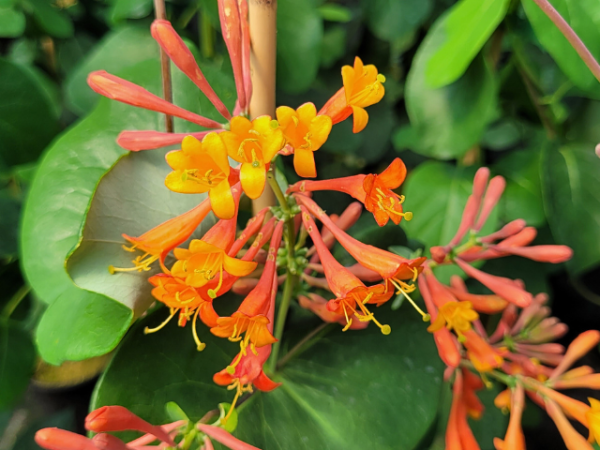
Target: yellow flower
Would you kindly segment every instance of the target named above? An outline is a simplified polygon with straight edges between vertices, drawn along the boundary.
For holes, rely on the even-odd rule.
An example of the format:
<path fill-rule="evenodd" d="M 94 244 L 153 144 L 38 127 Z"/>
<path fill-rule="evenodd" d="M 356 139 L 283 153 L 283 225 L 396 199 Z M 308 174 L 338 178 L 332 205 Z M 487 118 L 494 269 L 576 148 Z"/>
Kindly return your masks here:
<path fill-rule="evenodd" d="M 463 302 L 446 302 L 440 309 L 436 319 L 428 328 L 428 332 L 434 332 L 439 330 L 445 326 L 449 329 L 454 329 L 459 337 L 471 329 L 471 322 L 477 320 L 479 316 L 472 308 L 472 304 L 467 301 Z"/>
<path fill-rule="evenodd" d="M 588 398 L 590 403 L 591 407 L 586 413 L 586 417 L 588 421 L 588 426 L 590 434 L 590 442 L 595 442 L 600 444 L 600 401 L 593 398 Z"/>
<path fill-rule="evenodd" d="M 208 133 L 201 142 L 191 136 L 186 136 L 182 142 L 182 149 L 168 153 L 166 157 L 167 162 L 174 171 L 167 175 L 165 183 L 170 190 L 181 193 L 201 193 L 208 192 L 213 211 L 220 219 L 229 219 L 233 217 L 235 210 L 235 205 L 228 179 L 230 172 L 230 168 L 225 145 L 217 133 Z"/>
<path fill-rule="evenodd" d="M 326 142 L 332 127 L 332 119 L 326 115 L 321 115 L 317 116 L 317 111 L 315 105 L 309 102 L 302 105 L 296 110 L 286 106 L 279 107 L 276 112 L 278 121 L 283 132 L 287 144 L 294 149 L 294 166 L 298 175 L 304 177 L 316 177 L 316 170 L 313 152 L 317 150 Z"/>
<path fill-rule="evenodd" d="M 258 198 L 263 192 L 266 180 L 266 173 L 269 164 L 273 158 L 285 145 L 285 140 L 277 122 L 272 120 L 270 116 L 261 116 L 251 121 L 244 117 L 236 116 L 230 121 L 230 131 L 221 132 L 220 136 L 224 142 L 228 155 L 233 159 L 241 163 L 240 178 L 243 191 L 252 199 Z"/>

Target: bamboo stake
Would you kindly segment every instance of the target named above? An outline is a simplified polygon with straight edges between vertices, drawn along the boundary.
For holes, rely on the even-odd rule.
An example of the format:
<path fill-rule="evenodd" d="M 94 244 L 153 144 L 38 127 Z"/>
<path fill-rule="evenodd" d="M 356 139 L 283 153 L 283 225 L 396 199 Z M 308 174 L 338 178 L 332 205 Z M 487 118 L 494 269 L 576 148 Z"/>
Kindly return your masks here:
<path fill-rule="evenodd" d="M 252 50 L 251 61 L 251 76 L 253 88 L 253 92 L 249 107 L 249 112 L 252 119 L 262 115 L 275 116 L 276 55 L 276 22 L 277 0 L 249 0 L 249 21 Z M 257 199 L 253 201 L 253 209 L 255 213 L 268 206 L 276 205 L 276 199 L 271 187 L 267 183 L 264 193 Z"/>
<path fill-rule="evenodd" d="M 167 101 L 172 103 L 172 88 L 170 66 L 170 61 L 165 51 L 161 47 L 160 50 L 161 70 L 162 80 L 163 98 Z M 154 0 L 155 14 L 156 19 L 166 20 L 166 9 L 164 0 Z M 173 117 L 169 115 L 165 115 L 165 130 L 170 133 L 174 131 L 173 121 Z"/>

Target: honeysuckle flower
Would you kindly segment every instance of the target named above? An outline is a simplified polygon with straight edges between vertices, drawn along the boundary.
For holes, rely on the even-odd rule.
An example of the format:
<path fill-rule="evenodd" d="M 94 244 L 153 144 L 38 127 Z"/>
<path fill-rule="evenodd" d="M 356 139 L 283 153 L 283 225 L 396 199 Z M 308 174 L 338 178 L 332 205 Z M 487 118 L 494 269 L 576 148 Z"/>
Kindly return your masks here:
<path fill-rule="evenodd" d="M 181 150 L 169 152 L 166 156 L 166 161 L 173 170 L 166 178 L 165 183 L 170 190 L 181 193 L 203 193 L 208 192 L 213 212 L 221 219 L 231 219 L 235 212 L 236 207 L 229 180 L 231 171 L 224 143 L 217 133 L 208 133 L 201 142 L 191 136 L 187 136 L 183 139 Z"/>
<path fill-rule="evenodd" d="M 85 428 L 90 431 L 97 432 L 105 432 L 124 431 L 128 430 L 139 431 L 150 434 L 171 446 L 174 447 L 175 443 L 168 433 L 164 431 L 161 427 L 153 425 L 149 423 L 122 406 L 114 405 L 116 406 L 105 406 L 95 410 L 88 414 L 85 421 Z"/>
<path fill-rule="evenodd" d="M 217 319 L 217 325 L 209 330 L 216 336 L 228 339 L 235 342 L 239 341 L 241 350 L 240 355 L 246 355 L 248 345 L 255 355 L 256 349 L 276 342 L 268 327 L 270 322 L 267 316 L 271 304 L 274 279 L 276 272 L 276 256 L 281 242 L 283 226 L 281 220 L 276 226 L 272 236 L 266 263 L 258 285 L 248 295 L 241 304 L 237 311 L 230 316 Z"/>
<path fill-rule="evenodd" d="M 497 450 L 526 450 L 524 436 L 521 425 L 522 415 L 525 402 L 524 389 L 522 385 L 518 383 L 512 393 L 510 401 L 510 418 L 508 428 L 504 440 L 498 438 L 494 438 L 494 444 Z M 508 390 L 504 392 L 509 392 Z"/>
<path fill-rule="evenodd" d="M 35 437 L 35 442 L 41 447 L 47 450 L 98 450 L 90 438 L 68 431 L 56 428 L 44 428 L 36 432 Z"/>
<path fill-rule="evenodd" d="M 569 368 L 578 360 L 581 358 L 600 343 L 600 332 L 596 330 L 590 330 L 580 334 L 576 339 L 575 338 L 569 346 L 560 363 L 552 373 L 551 380 L 556 378 L 566 371 Z"/>
<path fill-rule="evenodd" d="M 422 311 L 406 294 L 414 291 L 415 287 L 404 282 L 404 280 L 411 280 L 415 281 L 418 275 L 423 269 L 422 265 L 426 260 L 425 256 L 409 260 L 400 256 L 360 242 L 350 236 L 334 224 L 321 208 L 312 200 L 302 195 L 295 195 L 298 204 L 305 206 L 308 211 L 322 222 L 331 232 L 339 243 L 363 266 L 380 274 L 384 280 L 394 286 L 397 290 L 405 295 L 425 320 L 429 320 L 429 316 Z"/>
<path fill-rule="evenodd" d="M 131 268 L 116 268 L 113 266 L 109 266 L 109 272 L 146 271 L 150 270 L 150 265 L 157 260 L 162 264 L 167 254 L 173 249 L 188 239 L 210 212 L 211 208 L 210 198 L 207 198 L 197 206 L 184 214 L 168 220 L 138 237 L 133 237 L 123 234 L 123 237 L 133 245 L 131 247 L 123 246 L 124 249 L 130 252 L 134 252 L 138 249 L 144 252 L 141 256 L 137 256 L 132 262 L 135 266 Z"/>
<path fill-rule="evenodd" d="M 592 450 L 593 448 L 584 437 L 579 434 L 573 427 L 557 403 L 549 399 L 547 399 L 545 403 L 546 411 L 555 423 L 568 450 Z"/>
<path fill-rule="evenodd" d="M 469 293 L 462 278 L 457 275 L 453 275 L 451 278 L 451 286 L 445 286 L 459 302 L 470 302 L 470 303 L 475 311 L 487 314 L 494 314 L 502 311 L 507 307 L 508 303 L 507 301 L 496 295 L 479 295 Z"/>
<path fill-rule="evenodd" d="M 246 276 L 256 269 L 257 263 L 250 261 L 243 261 L 229 256 L 228 252 L 234 241 L 236 227 L 237 213 L 233 218 L 228 220 L 221 220 L 207 232 L 203 238 L 192 240 L 188 250 L 179 248 L 174 250 L 174 254 L 177 259 L 170 272 L 173 276 L 184 279 L 187 285 L 197 288 L 203 287 L 218 276 L 217 286 L 207 291 L 210 298 L 215 298 L 222 286 L 224 272 L 237 277 Z"/>
<path fill-rule="evenodd" d="M 383 98 L 385 91 L 383 85 L 385 78 L 382 74 L 378 74 L 377 68 L 373 65 L 364 65 L 360 58 L 356 57 L 354 62 L 354 66 L 343 66 L 342 71 L 343 87 L 331 97 L 319 112 L 332 118 L 334 124 L 338 123 L 353 115 L 353 132 L 357 133 L 363 130 L 366 126 L 368 122 L 368 114 L 364 108 L 379 102 Z"/>
<path fill-rule="evenodd" d="M 591 398 L 587 398 L 591 406 L 587 412 L 586 417 L 588 421 L 590 434 L 589 441 L 593 443 L 600 443 L 600 403 L 597 399 Z"/>
<path fill-rule="evenodd" d="M 367 308 L 366 304 L 382 304 L 390 299 L 392 292 L 386 292 L 385 286 L 379 285 L 367 287 L 357 277 L 336 261 L 323 241 L 316 225 L 310 216 L 306 208 L 302 206 L 302 218 L 306 229 L 311 237 L 319 255 L 329 287 L 336 297 L 327 303 L 327 309 L 345 318 L 346 324 L 342 331 L 349 329 L 353 322 L 352 316 L 363 322 L 373 321 L 380 329 L 385 336 L 391 332 L 390 326 L 379 323 L 372 312 Z"/>
<path fill-rule="evenodd" d="M 206 131 L 194 133 L 172 133 L 153 131 L 122 131 L 117 138 L 117 143 L 123 148 L 130 151 L 139 151 L 159 148 L 176 144 L 180 144 L 186 136 L 191 136 L 201 141 L 209 132 L 219 132 L 218 131 Z"/>
<path fill-rule="evenodd" d="M 430 332 L 434 332 L 444 327 L 450 330 L 454 330 L 459 337 L 459 338 L 464 337 L 463 333 L 471 329 L 471 323 L 479 318 L 479 315 L 474 311 L 470 302 L 449 302 L 439 308 L 436 320 L 431 323 L 427 330 Z"/>
<path fill-rule="evenodd" d="M 198 424 L 197 428 L 204 433 L 220 443 L 233 450 L 261 450 L 258 448 L 241 441 L 233 436 L 222 428 L 210 425 L 202 424 Z"/>
<path fill-rule="evenodd" d="M 285 144 L 285 140 L 277 122 L 272 120 L 270 116 L 264 115 L 251 121 L 245 117 L 237 116 L 231 120 L 229 131 L 223 131 L 220 135 L 231 158 L 241 163 L 240 174 L 240 179 L 243 190 L 251 199 L 256 199 L 262 194 L 266 181 L 266 172 L 272 159 Z"/>
<path fill-rule="evenodd" d="M 379 226 L 383 226 L 391 219 L 395 224 L 399 224 L 402 219 L 412 220 L 412 213 L 408 212 L 404 213 L 402 205 L 404 198 L 391 191 L 397 188 L 403 183 L 407 173 L 405 165 L 400 158 L 396 158 L 381 174 L 358 175 L 334 179 L 314 181 L 310 180 L 304 180 L 289 187 L 288 192 L 308 192 L 324 190 L 333 190 L 347 193 L 364 204 L 366 209 L 373 214 Z"/>
<path fill-rule="evenodd" d="M 211 102 L 223 117 L 228 120 L 231 119 L 231 114 L 212 88 L 204 76 L 193 55 L 181 38 L 175 31 L 170 23 L 166 20 L 156 19 L 151 26 L 151 33 L 153 38 L 158 42 L 160 46 L 167 54 L 171 60 L 203 93 Z"/>
<path fill-rule="evenodd" d="M 470 417 L 477 420 L 481 418 L 484 410 L 484 406 L 476 395 L 476 391 L 482 390 L 485 386 L 481 378 L 465 368 L 462 369 L 463 379 L 463 400 L 467 412 Z"/>
<path fill-rule="evenodd" d="M 451 450 L 479 450 L 479 446 L 471 430 L 467 420 L 467 409 L 464 402 L 463 389 L 463 376 L 462 371 L 458 370 L 453 384 L 453 398 L 445 436 L 446 449 Z"/>
<path fill-rule="evenodd" d="M 472 329 L 463 332 L 464 339 L 462 343 L 467 350 L 468 356 L 477 371 L 484 373 L 501 366 L 503 362 L 503 357 L 500 351 L 491 346 L 488 342 Z"/>
<path fill-rule="evenodd" d="M 332 121 L 330 117 L 325 115 L 321 115 L 317 116 L 317 111 L 315 105 L 309 102 L 301 105 L 297 110 L 284 106 L 277 108 L 276 115 L 285 139 L 286 145 L 290 146 L 294 151 L 294 156 L 293 163 L 297 174 L 302 177 L 316 177 L 316 170 L 313 152 L 317 150 L 326 142 L 332 127 Z"/>
<path fill-rule="evenodd" d="M 262 229 L 266 215 L 270 210 L 269 206 L 260 211 L 248 221 L 246 226 L 233 244 L 228 252 L 229 256 L 235 257 L 252 236 L 262 233 L 271 229 L 270 233 L 273 229 L 269 227 L 263 231 Z M 274 225 L 275 220 L 271 217 L 270 221 Z"/>
<path fill-rule="evenodd" d="M 223 125 L 215 121 L 183 109 L 151 93 L 142 87 L 110 74 L 105 71 L 97 71 L 89 74 L 87 81 L 89 86 L 97 93 L 114 100 L 134 106 L 178 117 L 206 128 L 221 129 Z"/>
<path fill-rule="evenodd" d="M 253 386 L 262 391 L 267 392 L 271 391 L 278 387 L 281 383 L 277 383 L 273 381 L 264 373 L 263 368 L 271 353 L 272 344 L 253 349 L 249 352 L 243 350 L 234 357 L 232 363 L 224 369 L 213 376 L 213 381 L 217 384 L 223 386 L 228 386 L 229 391 L 235 389 L 236 393 L 228 414 L 225 419 L 226 420 L 231 412 L 234 408 L 239 396 L 246 392 L 253 392 Z M 272 289 L 270 297 L 269 309 L 267 313 L 268 322 L 266 327 L 268 332 L 272 334 L 273 328 L 276 294 L 277 296 L 277 289 Z M 276 273 L 273 273 L 273 283 L 276 283 Z"/>

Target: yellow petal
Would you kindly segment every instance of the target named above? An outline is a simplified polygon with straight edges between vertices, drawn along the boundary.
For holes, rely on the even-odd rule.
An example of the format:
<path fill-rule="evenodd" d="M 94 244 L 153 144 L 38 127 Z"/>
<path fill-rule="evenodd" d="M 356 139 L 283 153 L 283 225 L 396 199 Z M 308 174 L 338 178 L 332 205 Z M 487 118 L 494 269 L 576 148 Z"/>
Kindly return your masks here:
<path fill-rule="evenodd" d="M 312 151 L 319 149 L 326 141 L 331 131 L 332 127 L 332 119 L 328 116 L 323 115 L 313 118 L 309 127 L 311 135 L 312 135 L 310 139 L 312 146 Z"/>
<path fill-rule="evenodd" d="M 244 117 L 240 116 L 236 116 L 231 119 L 230 124 L 230 131 L 237 134 L 242 135 L 246 134 L 252 127 L 252 122 L 248 119 Z"/>
<path fill-rule="evenodd" d="M 203 140 L 204 149 L 209 157 L 211 158 L 222 172 L 229 176 L 230 170 L 229 162 L 226 148 L 223 141 L 217 133 L 208 133 Z"/>
<path fill-rule="evenodd" d="M 185 152 L 200 152 L 202 149 L 202 144 L 199 140 L 194 137 L 190 135 L 184 137 L 182 141 L 182 150 Z"/>
<path fill-rule="evenodd" d="M 258 117 L 252 121 L 252 128 L 260 133 L 261 135 L 266 136 L 270 135 L 273 131 L 271 124 L 272 120 L 270 116 L 266 115 Z"/>
<path fill-rule="evenodd" d="M 242 162 L 244 157 L 239 155 L 239 148 L 241 144 L 242 140 L 235 132 L 226 131 L 219 134 L 226 149 L 228 155 L 233 159 L 238 162 Z"/>
<path fill-rule="evenodd" d="M 278 128 L 279 129 L 274 130 L 271 135 L 266 138 L 262 140 L 262 147 L 263 161 L 265 164 L 269 163 L 278 152 L 284 147 L 285 143 L 285 139 L 282 130 Z"/>
<path fill-rule="evenodd" d="M 204 193 L 208 191 L 210 187 L 208 184 L 196 182 L 185 178 L 185 173 L 180 170 L 169 173 L 165 179 L 165 184 L 169 190 L 175 192 L 189 194 L 200 193 Z"/>
<path fill-rule="evenodd" d="M 279 106 L 276 111 L 276 116 L 278 121 L 283 128 L 287 127 L 292 120 L 292 117 L 295 117 L 297 115 L 295 110 L 289 107 L 285 106 Z"/>
<path fill-rule="evenodd" d="M 349 104 L 351 98 L 353 85 L 354 85 L 355 74 L 355 70 L 350 66 L 342 66 L 342 74 L 343 84 L 345 91 L 346 103 Z"/>
<path fill-rule="evenodd" d="M 191 159 L 184 151 L 180 150 L 175 150 L 167 153 L 165 157 L 167 164 L 174 170 L 180 170 L 189 168 Z"/>
<path fill-rule="evenodd" d="M 361 76 L 363 72 L 364 66 L 362 60 L 357 56 L 356 55 L 354 62 L 354 69 L 356 73 L 356 75 Z"/>
<path fill-rule="evenodd" d="M 257 268 L 257 263 L 252 261 L 244 261 L 230 257 L 225 255 L 223 266 L 225 271 L 230 274 L 237 277 L 241 277 L 246 276 L 253 272 Z"/>
<path fill-rule="evenodd" d="M 259 164 L 258 167 L 254 167 L 252 163 L 243 163 L 240 172 L 240 179 L 243 191 L 252 199 L 256 199 L 262 194 L 266 181 L 266 168 L 264 164 Z"/>
<path fill-rule="evenodd" d="M 312 102 L 307 102 L 299 107 L 297 110 L 298 116 L 301 122 L 303 122 L 307 124 L 311 122 L 315 118 L 317 111 L 315 106 Z"/>
<path fill-rule="evenodd" d="M 235 210 L 235 204 L 230 186 L 226 179 L 215 187 L 209 190 L 209 195 L 212 209 L 214 213 L 219 219 L 223 219 L 225 220 L 230 219 L 234 216 Z"/>
<path fill-rule="evenodd" d="M 365 109 L 357 106 L 352 106 L 353 114 L 353 132 L 358 133 L 363 130 L 366 126 L 368 122 L 368 114 Z"/>
<path fill-rule="evenodd" d="M 297 174 L 302 177 L 307 178 L 313 178 L 317 176 L 313 152 L 309 150 L 300 149 L 296 149 L 294 155 L 293 163 Z"/>

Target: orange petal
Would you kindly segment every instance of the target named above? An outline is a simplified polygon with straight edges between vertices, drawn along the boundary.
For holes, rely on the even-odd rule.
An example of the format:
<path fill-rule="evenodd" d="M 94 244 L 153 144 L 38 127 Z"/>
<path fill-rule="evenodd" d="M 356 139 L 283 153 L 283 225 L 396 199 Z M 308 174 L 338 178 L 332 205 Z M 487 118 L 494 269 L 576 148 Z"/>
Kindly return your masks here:
<path fill-rule="evenodd" d="M 297 109 L 297 113 L 299 118 L 301 122 L 308 123 L 312 121 L 316 116 L 317 113 L 315 105 L 311 102 L 307 102 L 302 105 Z"/>
<path fill-rule="evenodd" d="M 256 269 L 258 263 L 251 261 L 244 261 L 233 258 L 226 255 L 224 257 L 224 268 L 226 272 L 234 276 L 239 277 L 247 276 Z"/>
<path fill-rule="evenodd" d="M 243 163 L 240 172 L 240 179 L 243 190 L 251 199 L 255 199 L 261 196 L 264 189 L 266 181 L 266 169 L 265 165 L 259 163 L 258 167 L 254 167 L 252 163 Z"/>
<path fill-rule="evenodd" d="M 313 178 L 317 175 L 314 157 L 312 150 L 296 149 L 294 155 L 293 163 L 297 174 L 302 177 L 309 178 Z"/>
<path fill-rule="evenodd" d="M 209 195 L 213 212 L 219 219 L 230 219 L 234 216 L 236 208 L 230 186 L 227 180 L 224 180 L 215 187 L 209 190 Z"/>
<path fill-rule="evenodd" d="M 352 105 L 353 117 L 353 132 L 358 133 L 363 130 L 366 126 L 368 122 L 368 114 L 366 110 L 360 107 Z"/>
<path fill-rule="evenodd" d="M 326 141 L 331 131 L 332 125 L 332 119 L 328 116 L 322 115 L 316 117 L 311 120 L 309 128 L 311 135 L 310 141 L 312 145 L 312 150 L 318 150 Z"/>

